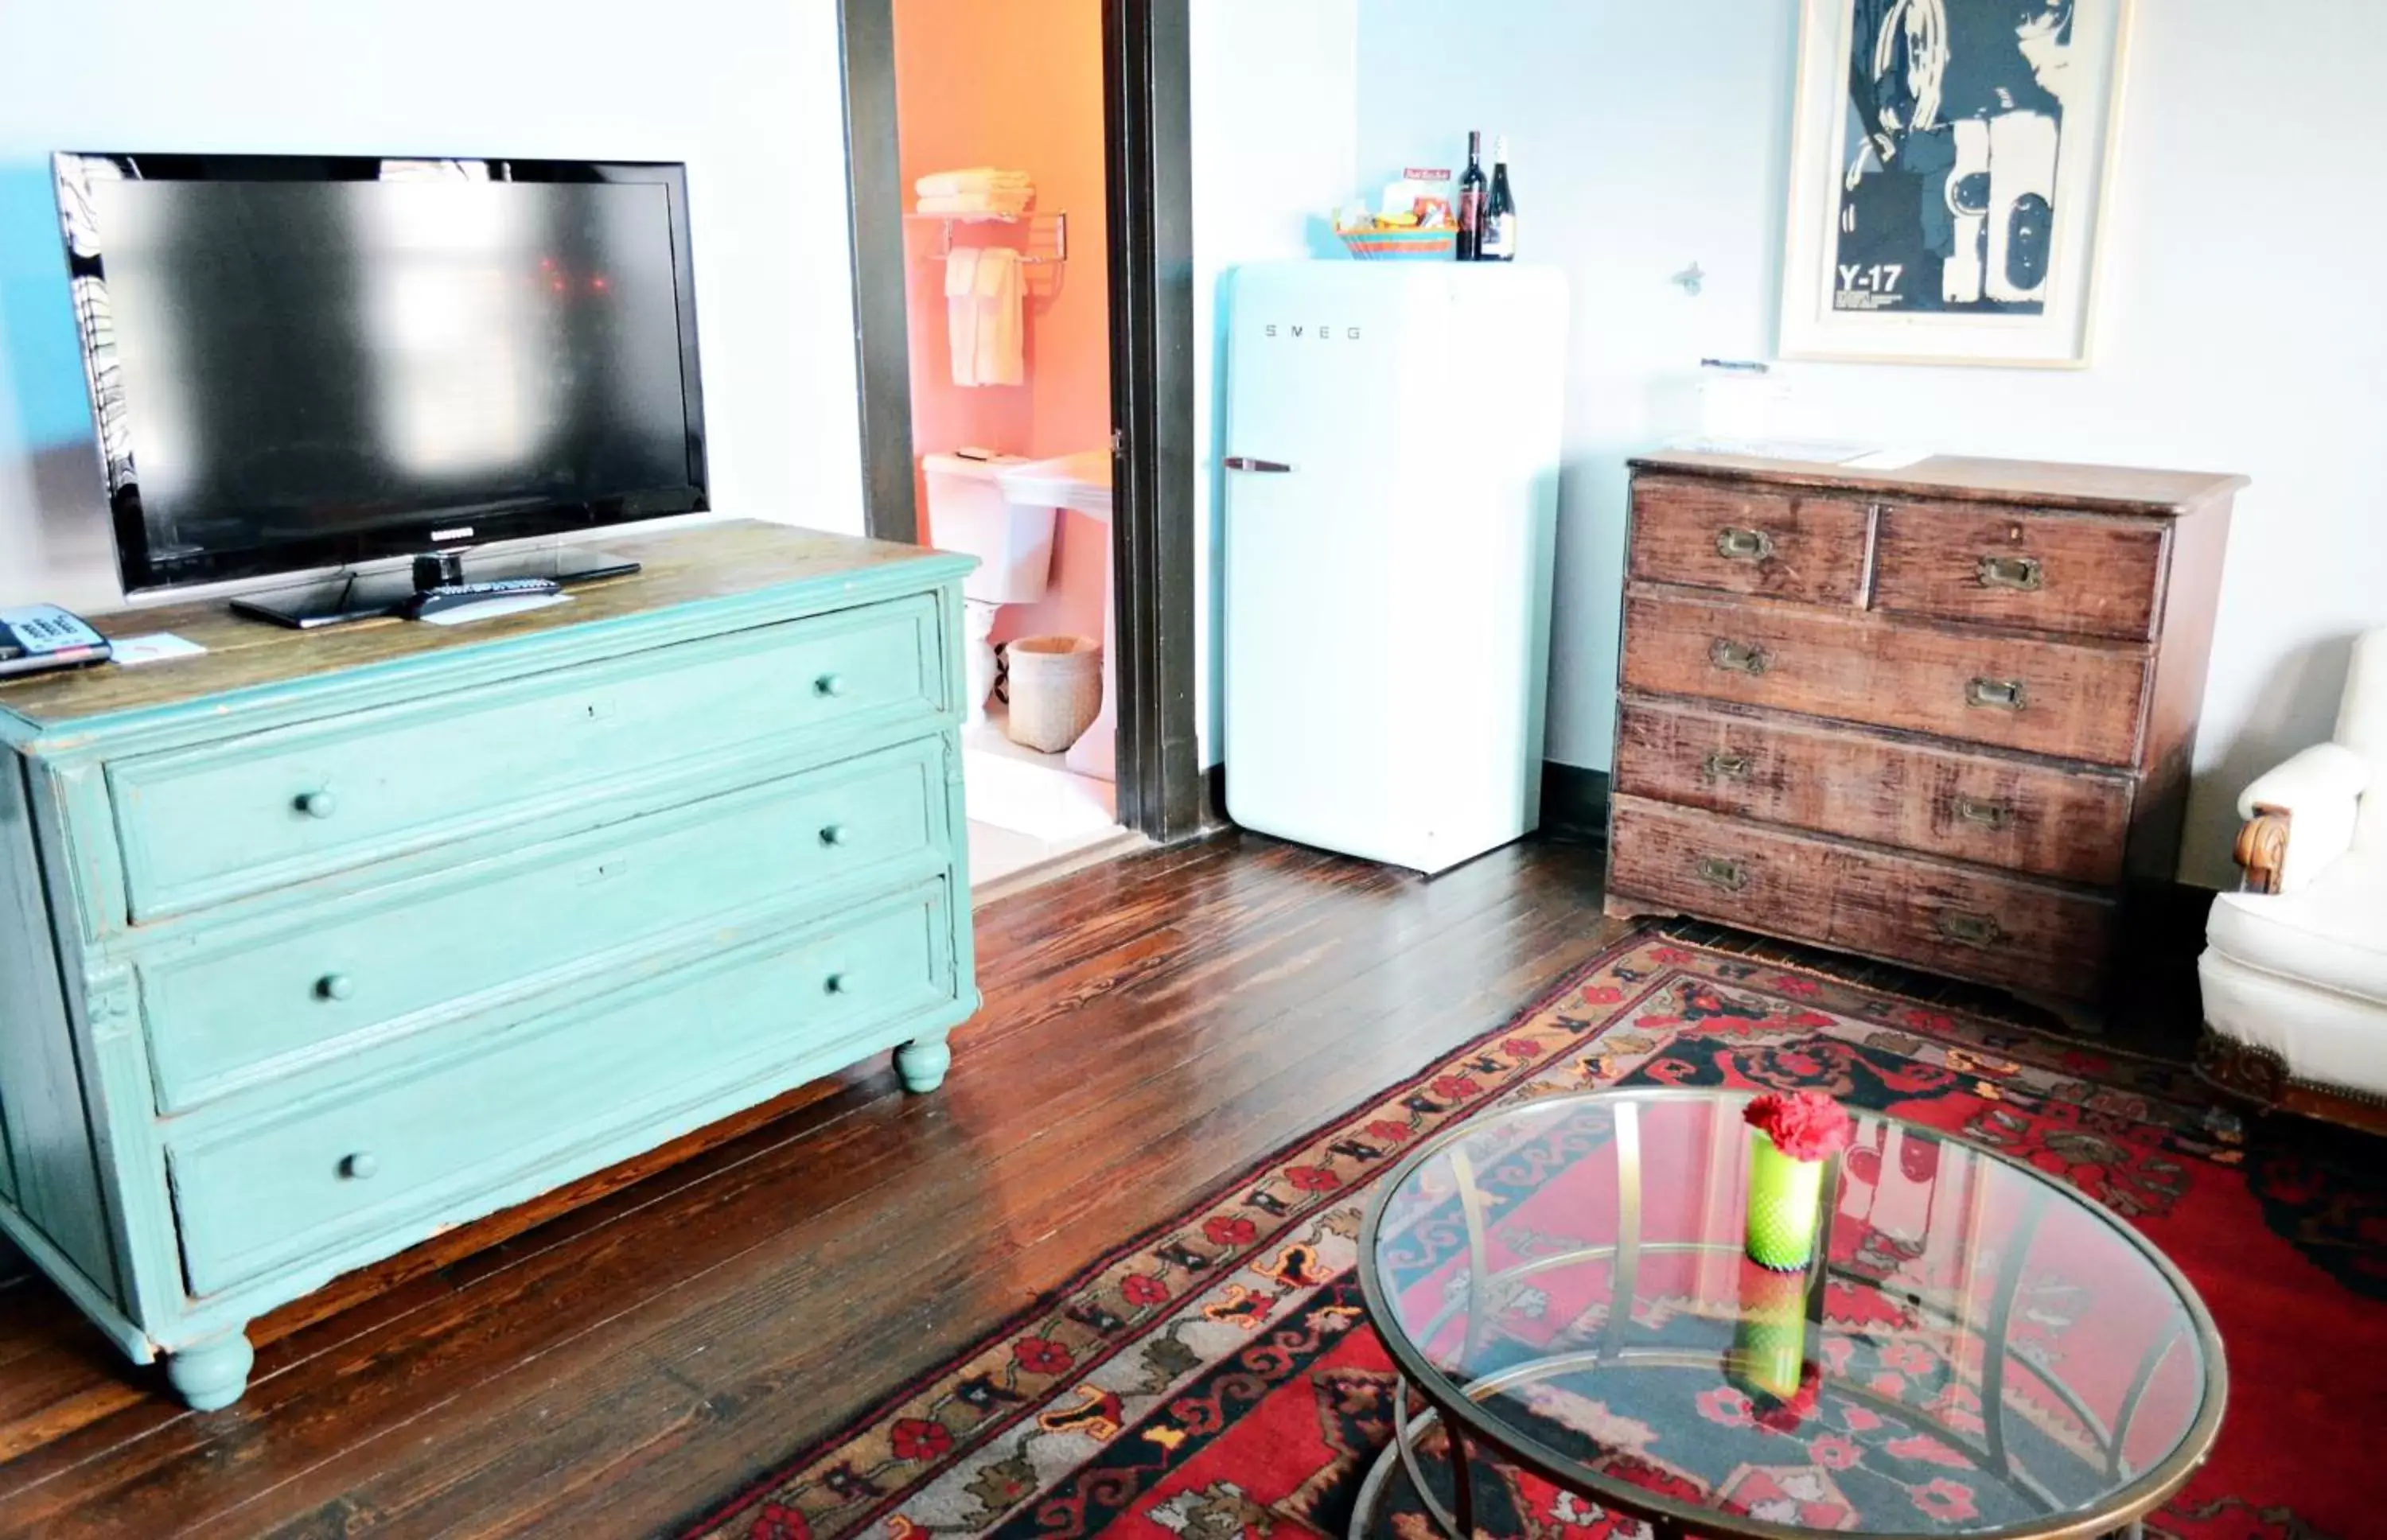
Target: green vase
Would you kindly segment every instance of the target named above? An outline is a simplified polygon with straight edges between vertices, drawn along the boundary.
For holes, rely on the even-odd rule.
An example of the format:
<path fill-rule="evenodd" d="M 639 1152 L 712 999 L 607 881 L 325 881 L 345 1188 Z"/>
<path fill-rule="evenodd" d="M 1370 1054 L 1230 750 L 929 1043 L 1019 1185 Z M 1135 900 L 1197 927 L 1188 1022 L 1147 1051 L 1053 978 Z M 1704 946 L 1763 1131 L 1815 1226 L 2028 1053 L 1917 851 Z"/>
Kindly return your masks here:
<path fill-rule="evenodd" d="M 1733 1345 L 1727 1359 L 1727 1376 L 1745 1390 L 1787 1401 L 1797 1395 L 1803 1379 L 1806 1343 L 1805 1279 L 1755 1268 L 1746 1270 L 1741 1280 L 1740 1306 Z"/>
<path fill-rule="evenodd" d="M 1752 1129 L 1748 1183 L 1746 1256 L 1762 1267 L 1779 1272 L 1805 1269 L 1812 1255 L 1819 1216 L 1825 1161 L 1798 1161 L 1783 1154 L 1762 1130 Z"/>

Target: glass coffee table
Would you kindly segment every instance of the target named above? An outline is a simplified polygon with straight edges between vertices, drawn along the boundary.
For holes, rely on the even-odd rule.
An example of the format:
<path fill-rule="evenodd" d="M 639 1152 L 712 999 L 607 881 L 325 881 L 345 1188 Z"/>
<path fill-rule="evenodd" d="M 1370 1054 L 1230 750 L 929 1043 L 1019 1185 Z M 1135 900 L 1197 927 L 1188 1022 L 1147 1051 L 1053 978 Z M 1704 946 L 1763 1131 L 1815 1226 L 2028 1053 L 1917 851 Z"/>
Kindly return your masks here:
<path fill-rule="evenodd" d="M 1351 1525 L 1357 1538 L 1405 1480 L 1446 1534 L 1471 1535 L 1479 1517 L 1511 1534 L 1562 1527 L 1590 1506 L 1646 1520 L 1660 1536 L 2086 1537 L 2128 1531 L 2182 1485 L 2212 1450 L 2228 1393 L 2223 1348 L 2204 1306 L 2177 1269 L 2123 1221 L 2064 1183 L 1956 1138 L 1887 1117 L 1858 1113 L 1854 1143 L 1825 1175 L 1826 1237 L 1804 1274 L 1768 1273 L 1742 1256 L 1749 1138 L 1742 1093 L 1659 1090 L 1560 1095 L 1499 1109 L 1438 1134 L 1391 1172 L 1368 1211 L 1358 1243 L 1364 1300 L 1402 1375 L 1394 1441 L 1369 1475 Z M 1520 1496 L 1547 1507 L 1531 1516 L 1488 1511 Z"/>

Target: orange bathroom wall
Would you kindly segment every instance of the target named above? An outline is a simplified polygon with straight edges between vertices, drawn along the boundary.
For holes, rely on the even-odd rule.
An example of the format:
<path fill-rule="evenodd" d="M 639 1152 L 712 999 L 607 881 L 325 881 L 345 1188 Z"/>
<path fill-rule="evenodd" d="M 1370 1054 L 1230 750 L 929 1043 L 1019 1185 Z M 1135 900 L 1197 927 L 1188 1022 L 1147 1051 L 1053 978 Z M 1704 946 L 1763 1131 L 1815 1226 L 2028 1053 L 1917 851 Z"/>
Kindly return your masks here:
<path fill-rule="evenodd" d="M 1015 387 L 956 387 L 951 372 L 939 224 L 913 220 L 906 227 L 914 445 L 917 455 L 971 446 L 1037 458 L 1108 447 L 1110 427 L 1102 0 L 894 0 L 895 48 L 902 173 L 907 209 L 916 179 L 938 171 L 981 166 L 1025 170 L 1036 183 L 1035 209 L 1067 214 L 1067 263 L 1026 268 L 1025 385 Z M 997 640 L 1042 633 L 1103 637 L 1110 531 L 1099 521 L 1065 510 L 1057 530 L 1052 587 L 1037 604 L 1005 607 L 998 620 Z M 954 225 L 956 244 L 1026 245 L 1026 225 Z M 936 532 L 922 484 L 919 505 L 925 539 L 933 544 Z"/>

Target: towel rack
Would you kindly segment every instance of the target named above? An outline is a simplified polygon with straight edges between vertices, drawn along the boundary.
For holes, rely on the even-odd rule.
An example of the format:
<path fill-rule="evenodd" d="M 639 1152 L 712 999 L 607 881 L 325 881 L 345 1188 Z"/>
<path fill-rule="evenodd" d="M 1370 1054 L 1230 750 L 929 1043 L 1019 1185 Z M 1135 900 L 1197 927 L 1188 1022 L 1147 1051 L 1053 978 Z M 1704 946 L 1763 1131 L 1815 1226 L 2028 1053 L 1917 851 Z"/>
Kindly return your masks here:
<path fill-rule="evenodd" d="M 1067 216 L 1062 211 L 1029 211 L 1018 215 L 989 214 L 960 214 L 953 215 L 908 213 L 905 221 L 942 225 L 941 243 L 936 250 L 927 254 L 928 260 L 946 261 L 954 249 L 954 227 L 958 224 L 1015 224 L 1027 226 L 1028 242 L 1019 260 L 1027 265 L 1064 264 L 1067 259 Z"/>

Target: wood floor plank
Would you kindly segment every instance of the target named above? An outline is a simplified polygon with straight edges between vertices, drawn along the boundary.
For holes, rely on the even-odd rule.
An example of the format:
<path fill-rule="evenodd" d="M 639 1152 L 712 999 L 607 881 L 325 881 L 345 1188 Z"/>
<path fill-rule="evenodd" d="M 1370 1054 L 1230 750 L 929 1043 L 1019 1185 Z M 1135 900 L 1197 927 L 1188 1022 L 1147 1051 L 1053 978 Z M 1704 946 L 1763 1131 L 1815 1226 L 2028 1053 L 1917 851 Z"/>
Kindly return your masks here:
<path fill-rule="evenodd" d="M 238 1408 L 204 1418 L 176 1411 L 149 1379 L 73 1344 L 77 1324 L 54 1307 L 0 1320 L 0 1357 L 41 1363 L 44 1388 L 0 1407 L 0 1534 L 638 1534 L 661 1526 L 726 1493 L 960 1348 L 1126 1238 L 1180 1210 L 1218 1180 L 1499 1022 L 1622 928 L 1599 917 L 1597 852 L 1538 843 L 1501 851 L 1434 880 L 1232 834 L 1099 866 L 988 907 L 977 920 L 986 1011 L 956 1035 L 953 1078 L 934 1097 L 903 1097 L 884 1063 L 850 1071 L 774 1121 L 474 1253 L 419 1269 L 339 1314 L 302 1322 L 260 1351 L 259 1381 Z M 94 1393 L 122 1403 L 70 1427 L 38 1418 Z"/>

